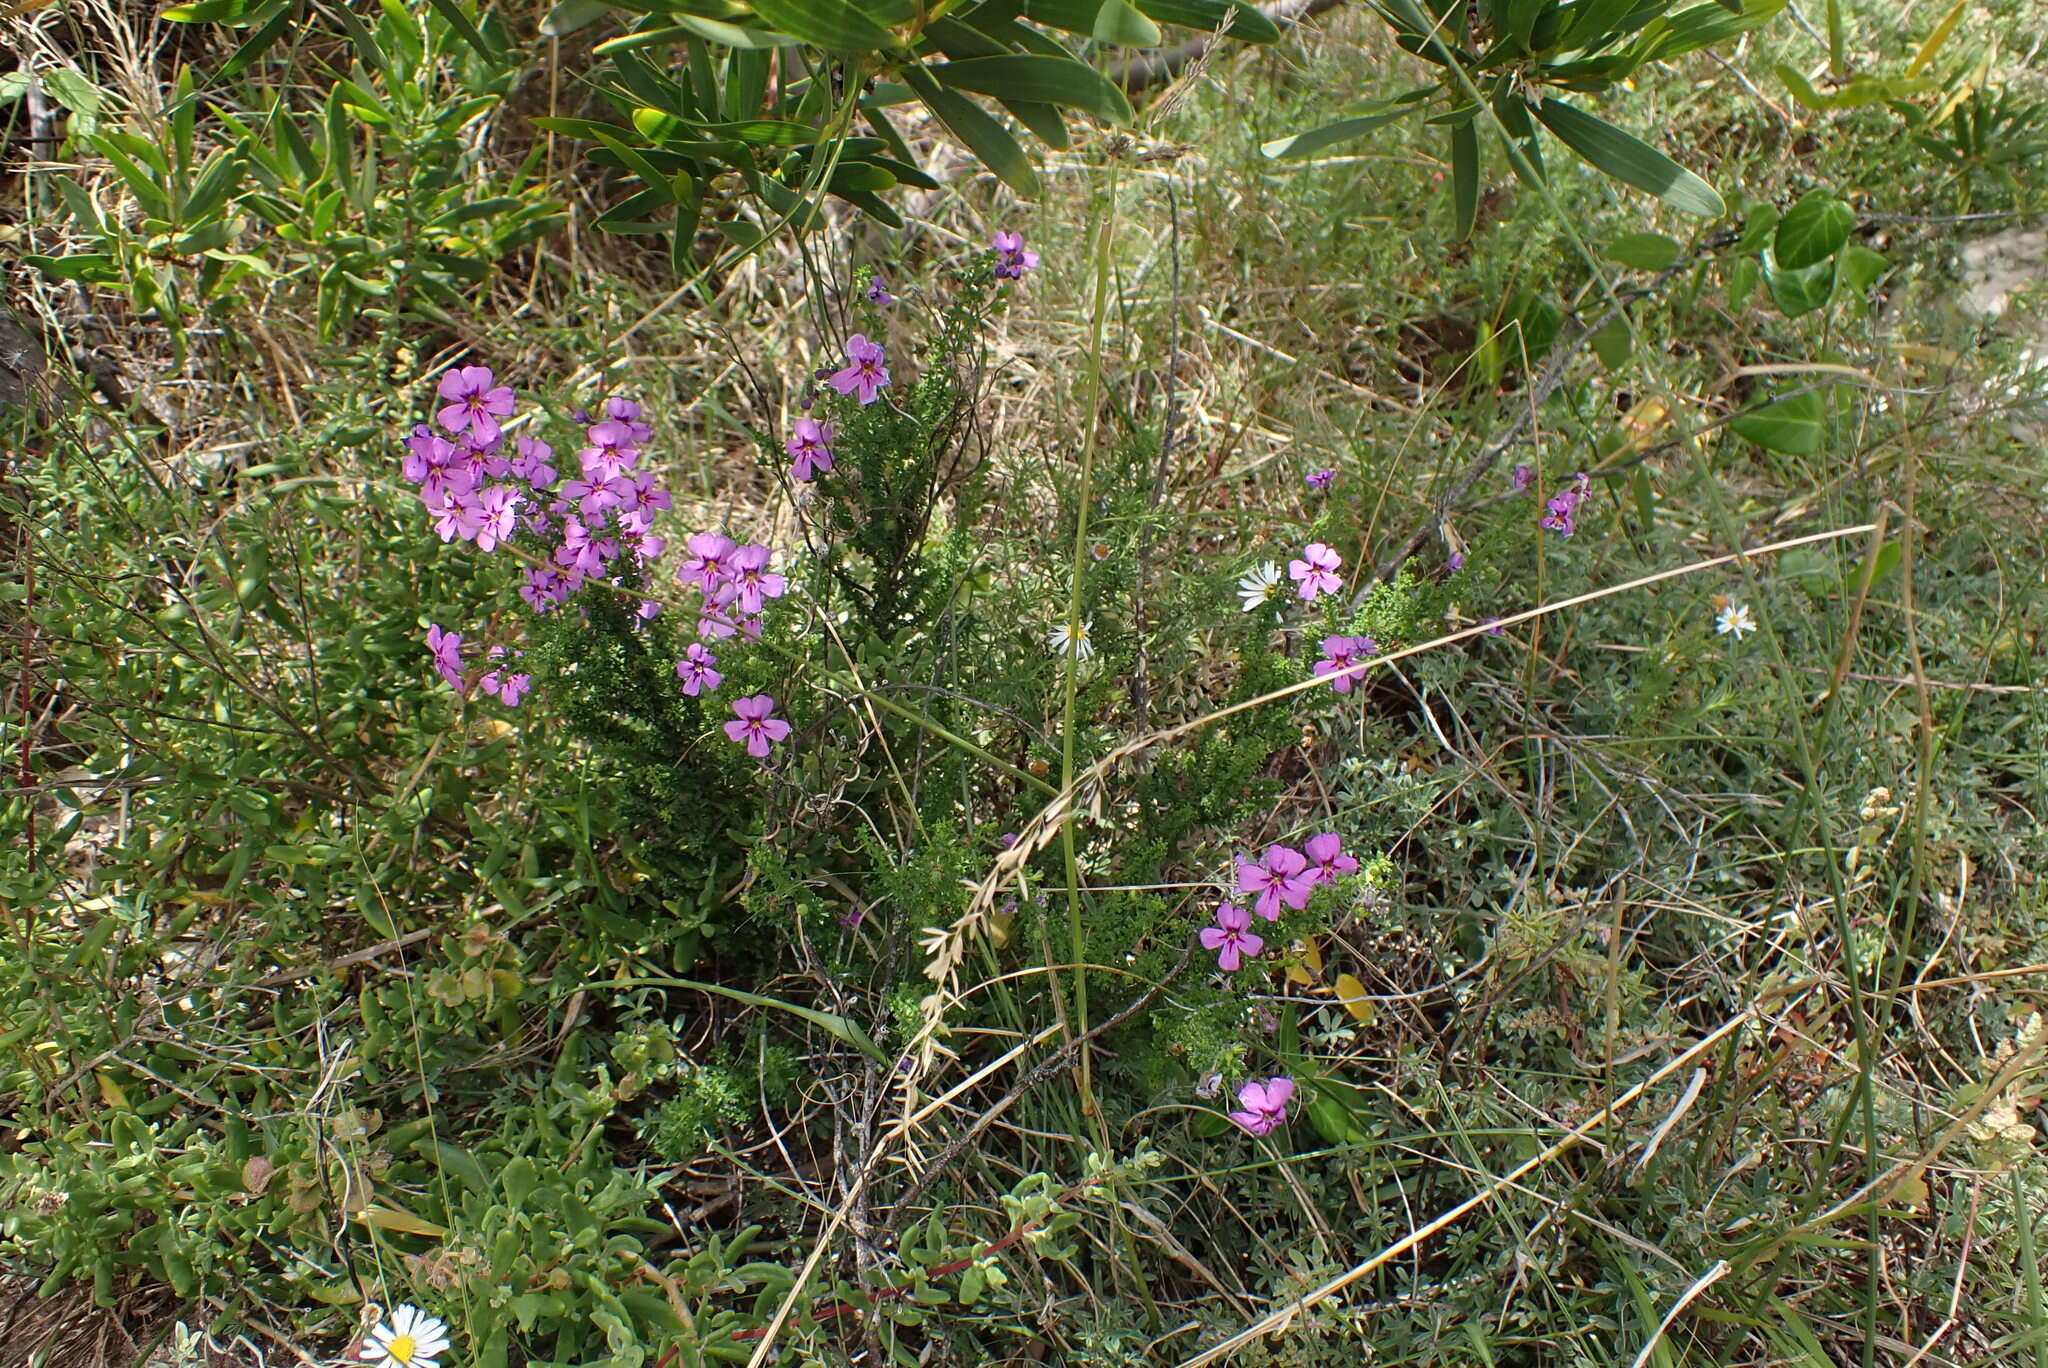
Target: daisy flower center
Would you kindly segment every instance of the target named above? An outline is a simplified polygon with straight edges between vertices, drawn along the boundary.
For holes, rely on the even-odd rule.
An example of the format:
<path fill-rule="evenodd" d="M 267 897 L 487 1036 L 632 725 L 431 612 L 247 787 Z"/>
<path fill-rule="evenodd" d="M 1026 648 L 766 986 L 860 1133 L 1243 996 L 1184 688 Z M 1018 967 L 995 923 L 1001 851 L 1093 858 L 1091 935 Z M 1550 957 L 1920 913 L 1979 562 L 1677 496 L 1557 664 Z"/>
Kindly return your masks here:
<path fill-rule="evenodd" d="M 386 1346 L 386 1352 L 390 1358 L 401 1365 L 410 1364 L 413 1360 L 417 1346 L 416 1338 L 409 1334 L 400 1334 L 393 1337 Z"/>

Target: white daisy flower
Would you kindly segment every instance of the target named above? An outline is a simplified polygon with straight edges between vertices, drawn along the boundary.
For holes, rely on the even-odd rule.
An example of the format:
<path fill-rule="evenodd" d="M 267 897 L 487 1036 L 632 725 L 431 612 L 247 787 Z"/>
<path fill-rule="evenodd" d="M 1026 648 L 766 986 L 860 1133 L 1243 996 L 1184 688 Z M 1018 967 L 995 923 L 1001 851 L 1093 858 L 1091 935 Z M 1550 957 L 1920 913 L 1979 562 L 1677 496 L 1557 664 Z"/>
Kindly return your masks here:
<path fill-rule="evenodd" d="M 1237 581 L 1237 591 L 1242 603 L 1242 611 L 1251 612 L 1274 600 L 1280 594 L 1281 574 L 1278 564 L 1269 561 L 1251 570 Z"/>
<path fill-rule="evenodd" d="M 446 1323 L 409 1305 L 399 1305 L 386 1322 L 381 1322 L 372 1330 L 359 1355 L 362 1360 L 386 1368 L 437 1368 L 438 1359 L 450 1346 Z"/>
<path fill-rule="evenodd" d="M 1070 632 L 1069 626 L 1063 623 L 1052 627 L 1047 634 L 1048 647 L 1056 654 L 1067 654 L 1070 649 L 1078 659 L 1085 660 L 1095 655 L 1090 639 L 1090 628 L 1084 620 Z"/>
<path fill-rule="evenodd" d="M 1733 636 L 1739 642 L 1745 634 L 1756 631 L 1756 624 L 1747 605 L 1728 602 L 1721 606 L 1715 620 L 1715 629 L 1717 634 Z"/>

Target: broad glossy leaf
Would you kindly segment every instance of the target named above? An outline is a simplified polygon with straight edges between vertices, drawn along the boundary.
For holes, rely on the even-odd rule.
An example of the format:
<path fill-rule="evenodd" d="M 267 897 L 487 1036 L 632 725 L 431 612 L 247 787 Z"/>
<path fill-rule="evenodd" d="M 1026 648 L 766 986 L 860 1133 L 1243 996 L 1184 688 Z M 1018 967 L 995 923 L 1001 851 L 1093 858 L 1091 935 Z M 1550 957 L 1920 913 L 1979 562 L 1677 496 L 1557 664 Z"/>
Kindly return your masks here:
<path fill-rule="evenodd" d="M 1846 243 L 1855 225 L 1855 214 L 1847 205 L 1826 191 L 1816 190 L 1801 198 L 1777 223 L 1773 237 L 1773 253 L 1777 266 L 1787 270 L 1801 270 L 1831 259 Z"/>
<path fill-rule="evenodd" d="M 1032 101 L 1082 109 L 1110 123 L 1126 123 L 1133 114 L 1124 92 L 1098 71 L 1077 60 L 1032 54 L 977 58 L 934 65 L 928 69 L 931 75 L 948 87 L 1010 100 Z"/>
<path fill-rule="evenodd" d="M 1889 261 L 1881 254 L 1857 244 L 1851 244 L 1842 251 L 1838 259 L 1838 270 L 1841 282 L 1846 291 L 1859 295 L 1866 290 L 1889 270 Z"/>
<path fill-rule="evenodd" d="M 1806 456 L 1818 452 L 1824 435 L 1824 405 L 1819 393 L 1809 391 L 1776 401 L 1733 418 L 1728 426 L 1736 434 L 1768 450 L 1785 454 Z"/>
<path fill-rule="evenodd" d="M 871 19 L 850 0 L 752 0 L 755 13 L 769 25 L 815 46 L 838 52 L 859 52 L 891 49 L 897 45 L 894 35 Z"/>
<path fill-rule="evenodd" d="M 1020 195 L 1035 199 L 1039 190 L 1036 174 L 1025 152 L 1008 130 L 971 100 L 940 85 L 925 67 L 914 65 L 904 67 L 902 76 L 938 119 L 980 159 L 982 163 Z"/>
<path fill-rule="evenodd" d="M 1835 262 L 1831 259 L 1800 270 L 1787 270 L 1776 263 L 1772 252 L 1767 249 L 1762 257 L 1764 278 L 1774 304 L 1788 317 L 1797 317 L 1820 308 L 1832 297 L 1835 280 Z"/>
<path fill-rule="evenodd" d="M 1558 100 L 1545 99 L 1534 112 L 1547 129 L 1597 169 L 1618 180 L 1655 195 L 1682 212 L 1715 219 L 1725 213 L 1725 204 L 1711 185 L 1655 149 L 1606 122 Z"/>

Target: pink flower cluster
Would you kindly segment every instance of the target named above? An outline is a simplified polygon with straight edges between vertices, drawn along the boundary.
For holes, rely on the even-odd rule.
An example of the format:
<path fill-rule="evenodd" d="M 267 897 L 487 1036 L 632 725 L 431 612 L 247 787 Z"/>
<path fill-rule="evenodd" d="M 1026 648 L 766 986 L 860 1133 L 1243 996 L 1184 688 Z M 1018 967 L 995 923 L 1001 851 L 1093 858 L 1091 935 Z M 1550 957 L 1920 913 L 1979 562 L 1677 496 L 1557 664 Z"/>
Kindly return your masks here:
<path fill-rule="evenodd" d="M 1236 893 L 1252 898 L 1252 912 L 1269 921 L 1278 920 L 1282 905 L 1298 911 L 1306 906 L 1315 886 L 1358 871 L 1359 861 L 1343 852 L 1341 838 L 1335 833 L 1322 833 L 1310 838 L 1301 849 L 1279 845 L 1270 846 L 1258 861 L 1240 855 L 1235 866 Z M 1266 942 L 1251 931 L 1251 915 L 1242 907 L 1226 900 L 1216 909 L 1213 926 L 1203 928 L 1198 937 L 1204 948 L 1217 952 L 1219 969 L 1235 973 L 1245 959 L 1258 958 Z"/>
<path fill-rule="evenodd" d="M 493 664 L 472 679 L 465 671 L 463 659 L 463 636 L 459 633 L 446 631 L 436 624 L 429 624 L 427 643 L 437 672 L 453 691 L 465 698 L 473 688 L 509 706 L 517 706 L 532 686 L 532 675 L 526 672 L 505 673 L 505 666 Z M 502 644 L 488 647 L 486 657 L 492 662 L 503 661 L 509 652 Z"/>
<path fill-rule="evenodd" d="M 676 571 L 676 581 L 681 587 L 697 589 L 703 600 L 698 626 L 700 637 L 724 639 L 739 634 L 749 641 L 759 641 L 762 630 L 761 616 L 766 601 L 784 596 L 787 578 L 769 569 L 773 554 L 769 546 L 754 544 L 741 545 L 720 533 L 693 534 L 687 545 L 690 556 Z"/>
<path fill-rule="evenodd" d="M 671 507 L 670 495 L 636 465 L 650 433 L 637 403 L 616 396 L 605 401 L 600 419 L 577 415 L 584 429 L 578 477 L 558 483 L 552 446 L 540 438 L 522 434 L 507 451 L 503 424 L 517 408 L 514 390 L 497 384 L 490 368 L 470 365 L 444 373 L 436 391 L 445 402 L 435 420 L 454 440 L 446 439 L 422 422 L 407 436 L 402 475 L 417 486 L 442 541 L 465 540 L 488 553 L 524 534 L 546 551 L 550 566 L 529 569 L 520 595 L 537 612 L 550 612 L 592 579 L 619 582 L 613 564 L 628 553 L 642 574 L 665 544 L 651 529 L 656 514 Z"/>

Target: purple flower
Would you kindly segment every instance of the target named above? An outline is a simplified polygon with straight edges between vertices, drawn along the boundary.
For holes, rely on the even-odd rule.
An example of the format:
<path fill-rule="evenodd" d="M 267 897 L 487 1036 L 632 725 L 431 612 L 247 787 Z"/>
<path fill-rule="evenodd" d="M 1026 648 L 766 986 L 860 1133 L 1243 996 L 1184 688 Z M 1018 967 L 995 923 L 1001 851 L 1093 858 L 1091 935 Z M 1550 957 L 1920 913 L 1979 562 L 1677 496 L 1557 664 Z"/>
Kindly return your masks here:
<path fill-rule="evenodd" d="M 1215 911 L 1215 925 L 1200 930 L 1199 939 L 1205 949 L 1217 951 L 1219 968 L 1226 972 L 1236 972 L 1244 958 L 1256 958 L 1263 950 L 1264 940 L 1250 931 L 1250 914 L 1236 905 L 1224 903 Z"/>
<path fill-rule="evenodd" d="M 1378 652 L 1377 643 L 1369 636 L 1352 636 L 1335 635 L 1323 638 L 1320 644 L 1326 658 L 1314 664 L 1313 673 L 1317 676 L 1334 676 L 1330 680 L 1333 689 L 1341 693 L 1350 692 L 1357 678 L 1352 668 L 1362 660 Z"/>
<path fill-rule="evenodd" d="M 1540 527 L 1566 537 L 1572 536 L 1575 532 L 1575 511 L 1581 497 L 1577 490 L 1568 489 L 1551 497 L 1546 503 L 1546 511 L 1539 521 Z"/>
<path fill-rule="evenodd" d="M 1037 268 L 1039 264 L 1039 253 L 1024 247 L 1024 238 L 1020 232 L 1000 231 L 993 236 L 993 247 L 999 258 L 992 275 L 998 279 L 1021 280 L 1024 274 Z"/>
<path fill-rule="evenodd" d="M 1527 490 L 1534 478 L 1534 469 L 1528 464 L 1519 464 L 1514 467 L 1512 474 L 1513 486 L 1516 492 Z"/>
<path fill-rule="evenodd" d="M 700 533 L 692 536 L 687 543 L 691 558 L 677 569 L 676 577 L 679 584 L 695 584 L 706 597 L 713 597 L 732 575 L 731 560 L 738 547 L 733 540 L 721 534 Z"/>
<path fill-rule="evenodd" d="M 500 702 L 509 707 L 516 707 L 532 686 L 532 674 L 524 672 L 509 675 L 501 685 L 498 695 Z"/>
<path fill-rule="evenodd" d="M 757 758 L 764 758 L 769 754 L 771 745 L 789 735 L 791 727 L 788 722 L 772 716 L 776 701 L 769 695 L 762 694 L 735 700 L 732 706 L 738 720 L 723 723 L 725 732 L 733 741 L 744 743 L 749 754 Z"/>
<path fill-rule="evenodd" d="M 591 444 L 580 451 L 580 460 L 586 478 L 598 482 L 608 481 L 624 474 L 632 468 L 640 455 L 633 443 L 633 430 L 626 423 L 608 420 L 593 425 L 586 434 Z"/>
<path fill-rule="evenodd" d="M 1321 594 L 1338 592 L 1341 583 L 1337 573 L 1342 567 L 1341 557 L 1329 546 L 1319 541 L 1306 546 L 1302 558 L 1289 561 L 1289 576 L 1299 584 L 1299 597 L 1305 601 L 1311 601 Z"/>
<path fill-rule="evenodd" d="M 1306 478 L 1306 482 L 1309 487 L 1320 490 L 1328 488 L 1333 482 L 1336 476 L 1336 471 L 1332 468 L 1323 468 L 1311 472 Z"/>
<path fill-rule="evenodd" d="M 652 472 L 643 472 L 629 479 L 613 482 L 612 489 L 619 498 L 619 507 L 623 508 L 619 521 L 622 531 L 634 534 L 645 533 L 651 526 L 656 511 L 669 509 L 672 505 L 671 495 L 657 486 Z"/>
<path fill-rule="evenodd" d="M 701 644 L 691 643 L 685 654 L 685 658 L 676 662 L 675 669 L 686 695 L 696 697 L 704 690 L 715 690 L 722 681 L 722 676 L 715 668 L 718 658 Z"/>
<path fill-rule="evenodd" d="M 511 474 L 527 482 L 537 491 L 550 487 L 557 480 L 557 473 L 552 465 L 553 451 L 548 443 L 532 436 L 522 435 L 517 439 L 516 448 L 518 454 L 510 464 Z"/>
<path fill-rule="evenodd" d="M 501 435 L 497 419 L 509 416 L 515 408 L 515 393 L 510 387 L 494 386 L 494 374 L 488 367 L 470 366 L 449 371 L 440 380 L 437 392 L 448 403 L 438 411 L 437 417 L 443 428 L 452 433 L 468 432 L 479 442 L 487 446 L 495 443 Z"/>
<path fill-rule="evenodd" d="M 894 297 L 889 293 L 880 277 L 876 276 L 871 279 L 865 293 L 867 300 L 875 305 L 887 305 L 894 302 Z"/>
<path fill-rule="evenodd" d="M 520 595 L 536 613 L 547 613 L 567 598 L 569 591 L 568 583 L 561 574 L 551 569 L 536 567 L 527 569 L 527 581 L 519 589 Z"/>
<path fill-rule="evenodd" d="M 508 485 L 496 485 L 485 490 L 476 500 L 477 529 L 474 538 L 479 549 L 488 552 L 511 539 L 516 527 L 516 512 L 521 497 Z"/>
<path fill-rule="evenodd" d="M 1449 572 L 1455 573 L 1463 568 L 1466 561 L 1466 557 L 1464 551 L 1453 551 L 1446 561 L 1446 567 Z"/>
<path fill-rule="evenodd" d="M 1241 1110 L 1229 1113 L 1229 1119 L 1254 1136 L 1266 1136 L 1285 1121 L 1285 1109 L 1295 1090 L 1293 1081 L 1284 1077 L 1275 1077 L 1262 1084 L 1256 1081 L 1248 1082 L 1237 1092 Z"/>
<path fill-rule="evenodd" d="M 1282 903 L 1297 911 L 1305 907 L 1318 877 L 1308 871 L 1308 863 L 1302 852 L 1276 844 L 1267 850 L 1262 861 L 1255 863 L 1241 856 L 1237 864 L 1237 891 L 1256 895 L 1254 910 L 1266 920 L 1277 920 Z"/>
<path fill-rule="evenodd" d="M 427 504 L 435 529 L 445 544 L 459 538 L 469 542 L 477 537 L 483 524 L 482 512 L 476 499 L 467 491 L 450 489 L 440 501 Z"/>
<path fill-rule="evenodd" d="M 766 570 L 772 555 L 770 548 L 760 545 L 746 545 L 734 552 L 730 562 L 734 594 L 730 601 L 736 604 L 740 613 L 749 616 L 759 614 L 763 608 L 763 600 L 782 597 L 786 588 L 786 577 Z"/>
<path fill-rule="evenodd" d="M 1504 629 L 1499 624 L 1502 620 L 1497 616 L 1487 618 L 1483 624 L 1487 629 L 1487 635 L 1498 637 L 1504 635 Z"/>
<path fill-rule="evenodd" d="M 1342 853 L 1340 837 L 1335 833 L 1321 833 L 1309 839 L 1303 847 L 1312 878 L 1322 882 L 1334 881 L 1339 876 L 1356 872 L 1360 865 L 1355 858 Z"/>
<path fill-rule="evenodd" d="M 810 418 L 798 418 L 794 424 L 794 434 L 786 441 L 786 451 L 793 457 L 792 478 L 799 482 L 811 482 L 820 474 L 833 469 L 833 454 L 829 444 L 834 435 L 834 427 L 828 423 L 822 424 Z"/>
<path fill-rule="evenodd" d="M 635 401 L 621 397 L 611 397 L 604 401 L 603 410 L 607 419 L 622 424 L 627 428 L 630 440 L 636 444 L 643 444 L 651 438 L 651 429 L 642 419 L 642 407 Z"/>
<path fill-rule="evenodd" d="M 880 388 L 891 382 L 885 363 L 886 353 L 881 346 L 871 342 L 862 334 L 855 334 L 848 340 L 847 349 L 849 364 L 828 377 L 828 382 L 841 396 L 859 392 L 862 407 L 876 400 Z"/>
<path fill-rule="evenodd" d="M 459 633 L 446 632 L 437 625 L 430 623 L 427 640 L 435 667 L 445 682 L 459 694 L 465 691 L 461 654 L 462 638 Z"/>

